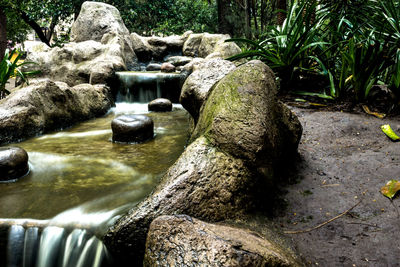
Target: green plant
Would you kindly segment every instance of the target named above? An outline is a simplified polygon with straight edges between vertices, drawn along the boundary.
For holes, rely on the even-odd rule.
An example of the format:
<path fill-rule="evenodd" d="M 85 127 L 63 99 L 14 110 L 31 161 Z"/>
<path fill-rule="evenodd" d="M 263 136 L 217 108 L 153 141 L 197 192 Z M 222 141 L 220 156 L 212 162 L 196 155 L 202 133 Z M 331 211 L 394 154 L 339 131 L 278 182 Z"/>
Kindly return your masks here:
<path fill-rule="evenodd" d="M 311 70 L 317 66 L 313 58 L 314 50 L 320 45 L 326 43 L 319 41 L 318 34 L 318 30 L 321 22 L 315 17 L 316 5 L 316 1 L 306 1 L 293 2 L 290 6 L 288 12 L 287 17 L 282 26 L 270 26 L 264 36 L 263 40 L 258 42 L 241 38 L 235 38 L 226 41 L 233 41 L 247 43 L 252 48 L 246 50 L 239 54 L 228 58 L 230 60 L 236 60 L 244 58 L 256 58 L 262 60 L 273 69 L 281 80 L 281 87 L 285 88 L 289 85 L 291 81 L 295 80 L 301 72 L 306 72 Z"/>
<path fill-rule="evenodd" d="M 4 57 L 0 63 L 0 99 L 4 98 L 10 93 L 5 87 L 9 80 L 13 75 L 20 77 L 23 82 L 29 83 L 27 76 L 39 73 L 39 71 L 33 71 L 25 72 L 20 69 L 23 66 L 29 64 L 36 64 L 32 62 L 28 62 L 18 63 L 18 61 L 22 55 L 22 53 L 18 53 L 15 49 L 10 52 L 7 48 Z"/>

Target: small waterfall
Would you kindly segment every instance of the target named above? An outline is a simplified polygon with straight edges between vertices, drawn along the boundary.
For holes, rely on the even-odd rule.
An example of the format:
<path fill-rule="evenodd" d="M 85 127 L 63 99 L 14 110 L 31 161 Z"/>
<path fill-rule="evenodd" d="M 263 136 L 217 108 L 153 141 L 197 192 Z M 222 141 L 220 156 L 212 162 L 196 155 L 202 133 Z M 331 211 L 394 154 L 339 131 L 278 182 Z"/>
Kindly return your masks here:
<path fill-rule="evenodd" d="M 177 73 L 147 72 L 140 72 L 125 71 L 115 73 L 119 78 L 121 85 L 117 97 L 116 102 L 135 102 L 146 103 L 161 97 L 170 99 L 174 103 L 178 103 L 181 90 L 185 76 L 181 74 Z"/>
<path fill-rule="evenodd" d="M 42 229 L 42 225 L 34 226 L 11 225 L 8 236 L 6 260 L 5 266 L 10 267 L 101 267 L 112 266 L 112 264 L 105 247 L 101 241 L 92 233 L 85 229 L 74 229 L 70 230 L 65 228 L 54 226 L 47 226 Z"/>

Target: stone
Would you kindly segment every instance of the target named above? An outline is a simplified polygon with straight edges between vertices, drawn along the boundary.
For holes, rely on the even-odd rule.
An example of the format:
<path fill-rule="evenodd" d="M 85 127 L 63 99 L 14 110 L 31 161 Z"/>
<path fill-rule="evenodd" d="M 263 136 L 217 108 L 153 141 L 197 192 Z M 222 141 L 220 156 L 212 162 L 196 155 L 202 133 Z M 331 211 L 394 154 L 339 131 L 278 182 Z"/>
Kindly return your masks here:
<path fill-rule="evenodd" d="M 161 98 L 157 98 L 149 103 L 148 105 L 148 109 L 149 111 L 162 112 L 172 111 L 172 103 L 169 99 Z"/>
<path fill-rule="evenodd" d="M 237 68 L 229 73 L 214 86 L 202 108 L 197 124 L 191 139 L 193 141 L 203 134 L 213 145 L 234 156 L 245 160 L 250 164 L 257 167 L 262 166 L 272 166 L 274 162 L 297 150 L 302 130 L 301 125 L 295 115 L 291 116 L 292 120 L 289 126 L 282 121 L 284 111 L 282 106 L 277 99 L 277 91 L 274 74 L 270 68 L 260 61 L 253 60 Z"/>
<path fill-rule="evenodd" d="M 145 62 L 149 61 L 154 57 L 153 52 L 151 45 L 149 45 L 146 39 L 146 38 L 141 36 L 136 33 L 131 33 L 130 37 L 131 37 L 132 42 L 134 51 L 140 61 Z M 164 54 L 165 52 L 166 51 L 161 51 L 163 52 L 159 54 Z"/>
<path fill-rule="evenodd" d="M 215 48 L 220 44 L 224 42 L 225 40 L 230 38 L 231 37 L 227 34 L 213 34 L 205 33 L 202 37 L 202 39 L 198 49 L 199 49 L 198 55 L 201 57 L 205 58 L 206 57 L 210 54 L 214 52 Z"/>
<path fill-rule="evenodd" d="M 217 59 L 205 60 L 196 65 L 195 70 L 185 81 L 182 88 L 180 98 L 180 102 L 185 109 L 190 113 L 196 123 L 198 119 L 201 106 L 202 106 L 206 99 L 211 88 L 220 80 L 227 74 L 231 71 L 236 68 L 232 62 L 224 60 L 220 58 L 215 58 Z"/>
<path fill-rule="evenodd" d="M 68 127 L 75 123 L 106 114 L 109 109 L 114 105 L 111 89 L 104 85 L 97 85 L 83 84 L 73 87 L 68 86 L 65 82 L 54 82 L 48 79 L 37 80 L 37 81 L 31 79 L 29 86 L 17 90 L 13 90 L 9 96 L 0 101 L 0 144 L 20 141 L 27 138 L 48 132 Z"/>
<path fill-rule="evenodd" d="M 257 178 L 253 177 L 251 172 L 240 159 L 236 159 L 228 154 L 214 147 L 210 146 L 206 138 L 200 137 L 186 148 L 182 155 L 166 173 L 153 193 L 149 196 L 127 215 L 118 220 L 103 238 L 107 247 L 119 260 L 132 260 L 138 265 L 143 259 L 146 235 L 150 224 L 155 218 L 162 215 L 179 214 L 187 214 L 204 220 L 215 221 L 241 216 L 254 205 L 252 192 L 255 188 Z"/>
<path fill-rule="evenodd" d="M 121 115 L 112 120 L 111 124 L 112 132 L 113 132 L 112 139 L 115 142 L 140 143 L 153 138 L 154 134 L 154 124 L 151 118 L 147 116 L 143 115 Z"/>
<path fill-rule="evenodd" d="M 167 72 L 167 73 L 171 72 L 175 72 L 176 69 L 175 66 L 170 63 L 166 62 L 162 64 L 161 67 L 161 72 Z"/>
<path fill-rule="evenodd" d="M 185 215 L 176 215 L 174 216 L 161 216 L 155 219 L 151 224 L 147 235 L 146 248 L 143 266 L 191 266 L 195 264 L 197 266 L 229 266 L 233 267 L 254 266 L 285 266 L 289 267 L 302 266 L 298 261 L 297 257 L 289 249 L 283 248 L 270 239 L 267 239 L 259 234 L 248 230 L 225 225 L 207 223 Z"/>
<path fill-rule="evenodd" d="M 198 34 L 192 33 L 194 34 L 190 34 L 187 39 L 183 46 L 183 54 L 184 56 L 197 57 L 199 56 L 199 46 L 200 46 L 204 33 Z"/>
<path fill-rule="evenodd" d="M 99 2 L 92 2 L 88 1 L 83 3 L 79 14 L 77 18 L 73 24 L 71 30 L 71 42 L 81 42 L 91 40 L 95 41 L 100 42 L 105 34 L 112 32 L 122 36 L 129 35 L 129 31 L 124 24 L 119 12 L 117 8 L 108 4 Z"/>
<path fill-rule="evenodd" d="M 72 27 L 72 42 L 66 44 L 62 47 L 56 47 L 33 53 L 28 53 L 27 60 L 38 64 L 26 66 L 26 71 L 36 70 L 40 70 L 38 77 L 45 77 L 57 81 L 65 82 L 70 86 L 74 86 L 82 83 L 101 84 L 105 84 L 112 85 L 116 82 L 114 74 L 117 71 L 139 68 L 130 35 L 123 22 L 117 9 L 107 4 L 95 2 L 85 2 L 79 15 Z"/>
<path fill-rule="evenodd" d="M 8 181 L 17 179 L 22 177 L 29 172 L 28 157 L 27 152 L 23 149 L 19 147 L 0 147 L 0 181 Z"/>
<path fill-rule="evenodd" d="M 191 62 L 193 59 L 192 57 L 180 56 L 170 56 L 172 57 L 168 57 L 167 62 L 172 64 L 176 67 L 182 66 L 187 64 Z"/>
<path fill-rule="evenodd" d="M 179 158 L 164 175 L 156 189 L 143 201 L 136 206 L 126 215 L 122 217 L 108 230 L 103 239 L 111 254 L 122 262 L 130 261 L 134 265 L 141 265 L 144 255 L 146 234 L 152 221 L 162 215 L 186 214 L 210 222 L 234 219 L 240 217 L 259 207 L 260 203 L 267 203 L 265 193 L 279 177 L 273 177 L 280 161 L 288 161 L 297 149 L 302 129 L 297 117 L 277 100 L 275 78 L 272 70 L 260 61 L 256 60 L 234 69 L 213 86 L 200 111 L 198 122 L 187 147 Z"/>
<path fill-rule="evenodd" d="M 146 70 L 147 71 L 160 71 L 161 69 L 161 64 L 153 63 L 151 63 L 147 65 Z"/>

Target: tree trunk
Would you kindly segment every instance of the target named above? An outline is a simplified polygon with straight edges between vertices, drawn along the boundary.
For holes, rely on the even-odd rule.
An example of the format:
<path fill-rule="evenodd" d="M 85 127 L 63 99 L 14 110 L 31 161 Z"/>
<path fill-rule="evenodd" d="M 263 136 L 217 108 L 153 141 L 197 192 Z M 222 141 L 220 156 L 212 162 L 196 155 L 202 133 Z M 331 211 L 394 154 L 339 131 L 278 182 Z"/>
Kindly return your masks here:
<path fill-rule="evenodd" d="M 53 16 L 51 22 L 49 29 L 46 35 L 46 39 L 50 42 L 54 32 L 54 30 L 58 22 L 58 16 Z"/>
<path fill-rule="evenodd" d="M 254 20 L 255 36 L 257 39 L 259 35 L 259 30 L 257 18 L 257 2 L 256 0 L 252 0 L 252 12 Z"/>
<path fill-rule="evenodd" d="M 218 21 L 218 31 L 221 33 L 226 33 L 231 35 L 232 36 L 233 35 L 232 28 L 228 20 L 228 18 L 231 14 L 230 13 L 230 5 L 229 0 L 217 0 Z"/>
<path fill-rule="evenodd" d="M 0 61 L 3 59 L 7 45 L 7 32 L 6 27 L 7 19 L 3 9 L 0 9 Z"/>
<path fill-rule="evenodd" d="M 280 10 L 277 14 L 277 24 L 282 26 L 286 18 L 286 12 L 283 12 L 287 10 L 287 1 L 285 0 L 277 0 L 277 9 Z"/>
<path fill-rule="evenodd" d="M 23 11 L 22 10 L 18 10 L 19 14 L 20 14 L 22 19 L 35 31 L 41 41 L 47 45 L 50 46 L 49 40 L 46 37 L 41 28 L 36 22 L 29 18 L 27 14 Z"/>

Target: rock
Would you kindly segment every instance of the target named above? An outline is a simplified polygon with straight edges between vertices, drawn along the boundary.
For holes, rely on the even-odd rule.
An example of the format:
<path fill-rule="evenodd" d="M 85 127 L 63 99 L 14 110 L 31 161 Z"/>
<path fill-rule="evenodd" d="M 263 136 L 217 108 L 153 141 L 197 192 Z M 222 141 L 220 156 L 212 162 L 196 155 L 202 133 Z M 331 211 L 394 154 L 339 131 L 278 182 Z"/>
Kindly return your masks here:
<path fill-rule="evenodd" d="M 207 97 L 209 91 L 215 83 L 216 83 L 232 70 L 236 68 L 232 62 L 228 61 L 218 58 L 215 59 L 205 60 L 196 65 L 195 70 L 186 80 L 182 88 L 180 98 L 180 102 L 185 109 L 190 113 L 196 123 L 198 119 L 199 115 L 200 109 Z"/>
<path fill-rule="evenodd" d="M 167 62 L 172 64 L 176 67 L 185 65 L 191 62 L 193 59 L 192 57 L 180 56 L 172 56 L 167 59 Z"/>
<path fill-rule="evenodd" d="M 161 98 L 157 98 L 149 103 L 148 105 L 148 109 L 149 111 L 162 112 L 172 111 L 172 103 L 169 99 Z"/>
<path fill-rule="evenodd" d="M 166 46 L 168 51 L 172 51 L 181 50 L 185 41 L 185 36 L 171 35 L 173 36 L 159 37 L 153 36 L 148 38 L 147 40 L 150 45 L 155 46 Z"/>
<path fill-rule="evenodd" d="M 143 260 L 146 235 L 150 224 L 157 216 L 172 214 L 184 214 L 211 221 L 216 221 L 239 216 L 247 211 L 253 204 L 253 197 L 251 193 L 256 183 L 257 179 L 251 175 L 251 171 L 244 165 L 242 160 L 233 157 L 210 145 L 204 137 L 200 137 L 186 148 L 182 155 L 168 171 L 152 194 L 142 202 L 126 216 L 121 218 L 108 232 L 104 237 L 104 241 L 108 249 L 119 259 L 134 259 L 137 265 Z"/>
<path fill-rule="evenodd" d="M 221 221 L 241 216 L 258 207 L 255 203 L 266 203 L 264 198 L 267 186 L 280 177 L 274 177 L 278 161 L 288 159 L 297 148 L 301 131 L 301 126 L 296 116 L 277 101 L 275 79 L 272 70 L 260 61 L 252 61 L 228 73 L 214 86 L 200 111 L 198 123 L 191 137 L 191 143 L 181 156 L 167 172 L 154 192 L 111 227 L 103 239 L 108 249 L 115 257 L 123 262 L 129 260 L 134 265 L 142 264 L 146 236 L 151 222 L 157 217 L 163 215 L 186 214 L 206 221 Z M 260 187 L 264 194 L 260 196 Z"/>
<path fill-rule="evenodd" d="M 229 266 L 233 267 L 254 266 L 303 266 L 296 261 L 298 261 L 295 255 L 290 251 L 281 247 L 271 240 L 265 239 L 257 233 L 248 230 L 222 225 L 207 223 L 185 215 L 177 215 L 173 216 L 161 216 L 157 218 L 151 223 L 147 237 L 145 254 L 143 266 L 191 266 L 195 264 L 197 266 Z"/>
<path fill-rule="evenodd" d="M 202 109 L 195 129 L 191 141 L 204 134 L 211 143 L 234 156 L 245 160 L 250 164 L 256 166 L 271 166 L 272 163 L 296 150 L 300 140 L 301 126 L 296 116 L 291 116 L 292 121 L 286 120 L 291 124 L 287 125 L 282 121 L 283 107 L 277 100 L 277 89 L 275 83 L 275 77 L 271 69 L 260 61 L 254 60 L 233 70 L 221 80 L 211 91 Z M 290 116 L 285 114 L 285 118 Z"/>
<path fill-rule="evenodd" d="M 25 175 L 29 172 L 28 157 L 27 152 L 23 149 L 19 147 L 2 147 L 0 150 L 0 181 L 5 181 L 14 180 L 19 178 Z"/>
<path fill-rule="evenodd" d="M 175 66 L 170 63 L 166 62 L 162 64 L 161 67 L 161 71 L 163 72 L 167 72 L 167 73 L 171 72 L 175 72 L 175 68 L 176 70 Z"/>
<path fill-rule="evenodd" d="M 224 59 L 237 54 L 241 52 L 241 50 L 235 43 L 231 42 L 225 43 L 225 40 L 230 38 L 230 36 L 226 34 L 215 34 L 204 33 L 200 34 L 190 34 L 183 46 L 183 56 L 200 57 L 204 58 L 208 57 L 211 58 L 220 57 Z"/>
<path fill-rule="evenodd" d="M 184 56 L 197 57 L 199 56 L 199 47 L 202 40 L 204 34 L 203 33 L 199 34 L 193 34 L 190 34 L 187 39 L 183 46 L 183 54 Z"/>
<path fill-rule="evenodd" d="M 160 71 L 161 69 L 161 64 L 153 63 L 151 63 L 147 65 L 146 70 L 147 71 Z"/>
<path fill-rule="evenodd" d="M 205 60 L 206 59 L 195 57 L 197 58 L 195 58 L 189 63 L 183 66 L 183 70 L 181 70 L 187 73 L 190 74 L 199 66 L 201 62 Z"/>
<path fill-rule="evenodd" d="M 0 144 L 18 141 L 23 139 L 70 126 L 77 122 L 103 115 L 109 110 L 114 103 L 110 88 L 103 85 L 97 85 L 83 84 L 73 87 L 69 87 L 66 83 L 56 82 L 47 79 L 37 81 L 31 80 L 30 86 L 24 87 L 18 90 L 14 90 L 8 97 L 0 100 Z"/>
<path fill-rule="evenodd" d="M 125 26 L 119 12 L 117 8 L 108 4 L 104 3 L 96 2 L 90 2 L 88 1 L 83 3 L 80 11 L 79 15 L 73 24 L 71 30 L 71 42 L 81 42 L 85 41 L 92 40 L 99 42 L 101 41 L 104 35 L 111 32 L 121 36 L 129 35 L 129 31 Z"/>
<path fill-rule="evenodd" d="M 57 81 L 65 82 L 72 86 L 83 83 L 100 84 L 107 84 L 112 85 L 115 81 L 114 72 L 123 70 L 138 68 L 136 55 L 133 50 L 133 44 L 128 31 L 123 23 L 119 13 L 117 9 L 107 4 L 95 2 L 85 2 L 82 6 L 81 12 L 77 19 L 72 26 L 72 38 L 73 42 L 65 44 L 62 48 L 57 47 L 39 52 L 28 54 L 27 60 L 38 63 L 38 65 L 27 66 L 27 70 L 41 70 L 39 77 L 45 77 Z"/>
<path fill-rule="evenodd" d="M 112 120 L 111 124 L 112 132 L 113 132 L 112 139 L 115 142 L 123 142 L 134 143 L 132 142 L 138 143 L 143 142 L 154 137 L 154 124 L 151 118 L 147 116 L 143 115 L 121 115 Z"/>
<path fill-rule="evenodd" d="M 141 36 L 136 33 L 131 33 L 131 38 L 133 46 L 133 49 L 135 53 L 140 61 L 145 62 L 149 61 L 154 57 L 152 47 L 150 46 L 145 38 Z M 159 54 L 163 55 L 166 51 L 163 51 Z"/>

